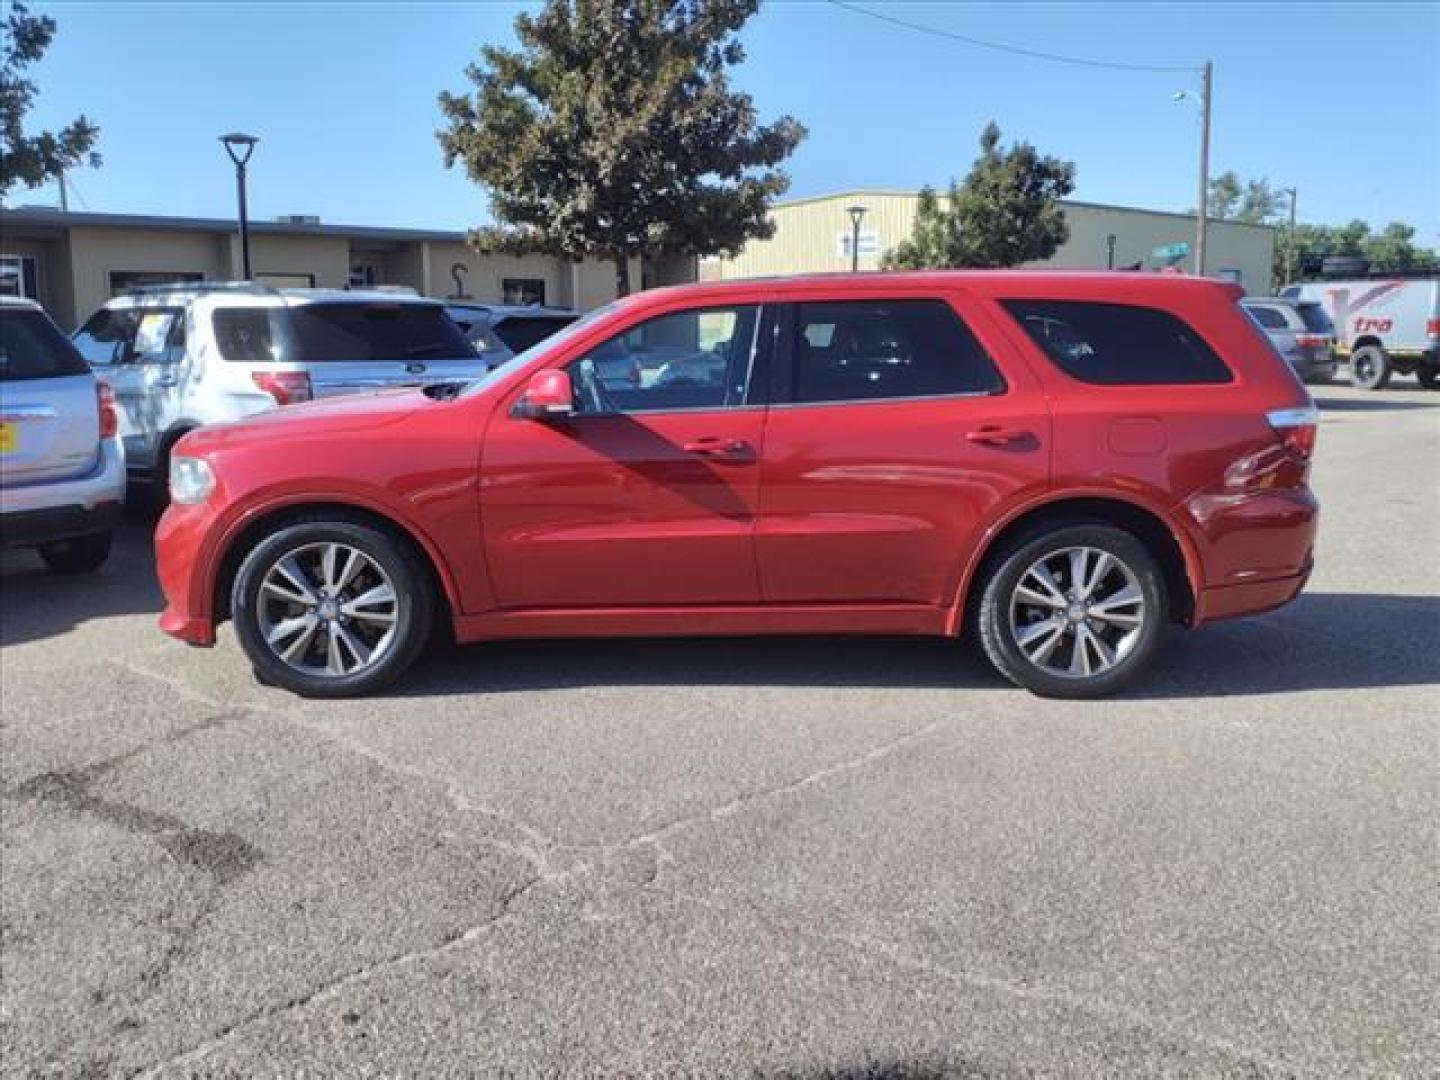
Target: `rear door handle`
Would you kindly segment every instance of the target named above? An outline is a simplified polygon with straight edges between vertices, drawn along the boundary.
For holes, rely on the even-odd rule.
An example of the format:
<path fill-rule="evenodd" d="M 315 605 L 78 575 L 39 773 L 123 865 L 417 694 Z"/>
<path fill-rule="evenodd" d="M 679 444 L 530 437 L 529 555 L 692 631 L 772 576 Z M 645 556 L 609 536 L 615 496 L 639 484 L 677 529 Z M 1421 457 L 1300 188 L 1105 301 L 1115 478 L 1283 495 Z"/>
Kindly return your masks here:
<path fill-rule="evenodd" d="M 987 426 L 966 433 L 967 440 L 980 445 L 1003 446 L 1034 440 L 1033 433 L 1025 429 Z"/>
<path fill-rule="evenodd" d="M 682 444 L 682 448 L 685 452 L 712 457 L 733 457 L 743 455 L 750 450 L 749 444 L 742 440 L 733 438 L 705 437 Z"/>

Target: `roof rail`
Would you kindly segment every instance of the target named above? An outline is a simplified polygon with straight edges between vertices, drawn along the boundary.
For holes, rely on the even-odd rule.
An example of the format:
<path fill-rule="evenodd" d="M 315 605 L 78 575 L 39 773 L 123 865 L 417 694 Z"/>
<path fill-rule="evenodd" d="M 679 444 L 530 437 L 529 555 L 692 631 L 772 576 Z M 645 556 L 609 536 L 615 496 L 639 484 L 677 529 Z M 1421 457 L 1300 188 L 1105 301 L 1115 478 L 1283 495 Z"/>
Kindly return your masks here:
<path fill-rule="evenodd" d="M 181 292 L 185 293 L 204 294 L 225 292 L 256 295 L 281 295 L 278 289 L 264 282 L 252 281 L 178 281 L 167 283 L 158 283 L 134 286 L 125 290 L 121 295 L 132 296 L 141 296 Z"/>

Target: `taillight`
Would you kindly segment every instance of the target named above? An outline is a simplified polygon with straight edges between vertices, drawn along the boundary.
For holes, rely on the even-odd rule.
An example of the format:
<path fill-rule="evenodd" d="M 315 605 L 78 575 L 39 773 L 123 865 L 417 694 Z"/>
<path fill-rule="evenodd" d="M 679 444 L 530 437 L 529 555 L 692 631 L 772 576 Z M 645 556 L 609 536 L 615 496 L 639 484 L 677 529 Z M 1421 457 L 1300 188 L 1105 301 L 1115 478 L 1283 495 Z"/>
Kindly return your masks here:
<path fill-rule="evenodd" d="M 99 437 L 103 439 L 114 437 L 118 431 L 118 416 L 116 408 L 116 402 L 113 390 L 108 383 L 102 380 L 97 380 L 96 384 L 97 404 L 99 424 Z"/>
<path fill-rule="evenodd" d="M 1440 319 L 1428 319 L 1426 325 L 1426 336 L 1433 338 L 1440 337 Z"/>
<path fill-rule="evenodd" d="M 257 372 L 252 373 L 252 379 L 257 387 L 273 397 L 278 406 L 282 406 L 309 401 L 313 398 L 312 387 L 309 375 L 304 372 Z"/>
<path fill-rule="evenodd" d="M 1296 336 L 1296 342 L 1300 347 L 1309 348 L 1322 348 L 1329 345 L 1330 340 L 1327 336 L 1318 334 L 1300 334 Z"/>
<path fill-rule="evenodd" d="M 1318 409 L 1313 405 L 1302 407 L 1268 411 L 1266 420 L 1284 445 L 1306 460 L 1312 456 L 1315 448 L 1319 419 Z"/>

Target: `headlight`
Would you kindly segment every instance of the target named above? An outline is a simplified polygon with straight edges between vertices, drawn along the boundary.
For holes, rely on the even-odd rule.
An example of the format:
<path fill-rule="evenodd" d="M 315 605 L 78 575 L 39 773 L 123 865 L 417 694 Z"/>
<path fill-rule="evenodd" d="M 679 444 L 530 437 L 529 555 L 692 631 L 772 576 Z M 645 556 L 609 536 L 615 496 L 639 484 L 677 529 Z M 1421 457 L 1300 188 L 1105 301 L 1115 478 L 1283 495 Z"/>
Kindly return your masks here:
<path fill-rule="evenodd" d="M 202 459 L 177 456 L 173 456 L 170 463 L 169 484 L 171 502 L 183 504 L 198 504 L 204 502 L 214 490 L 215 478 L 210 466 Z"/>

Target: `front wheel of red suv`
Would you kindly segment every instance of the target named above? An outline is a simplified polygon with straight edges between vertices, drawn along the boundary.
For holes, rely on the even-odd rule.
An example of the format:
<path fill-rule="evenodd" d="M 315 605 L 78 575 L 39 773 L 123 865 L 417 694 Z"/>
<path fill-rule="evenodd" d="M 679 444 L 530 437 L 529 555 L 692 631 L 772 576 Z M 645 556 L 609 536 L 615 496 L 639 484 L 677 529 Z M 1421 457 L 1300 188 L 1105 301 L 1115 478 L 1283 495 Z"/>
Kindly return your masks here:
<path fill-rule="evenodd" d="M 416 551 L 402 539 L 365 523 L 341 520 L 307 520 L 282 527 L 255 546 L 241 564 L 234 583 L 231 606 L 236 633 L 260 680 L 307 697 L 348 697 L 373 692 L 393 682 L 415 661 L 431 633 L 435 602 L 429 576 Z"/>
<path fill-rule="evenodd" d="M 1147 547 L 1130 532 L 1104 524 L 1074 524 L 1018 541 L 1000 558 L 985 584 L 977 612 L 978 634 L 989 660 L 1011 681 L 1041 696 L 1060 698 L 1093 698 L 1113 693 L 1143 668 L 1153 651 L 1168 613 L 1164 576 Z"/>

